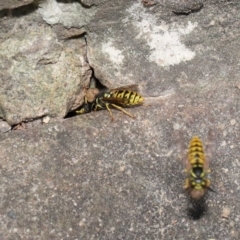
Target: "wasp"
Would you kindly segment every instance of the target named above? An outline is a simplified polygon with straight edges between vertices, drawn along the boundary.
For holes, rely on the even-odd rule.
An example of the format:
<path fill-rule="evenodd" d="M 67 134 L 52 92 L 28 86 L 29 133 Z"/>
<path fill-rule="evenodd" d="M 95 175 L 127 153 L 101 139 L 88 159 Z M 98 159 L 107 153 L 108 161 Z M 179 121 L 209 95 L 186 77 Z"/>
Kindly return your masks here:
<path fill-rule="evenodd" d="M 211 183 L 210 179 L 208 177 L 210 170 L 208 166 L 208 163 L 206 159 L 203 147 L 203 144 L 201 140 L 198 136 L 194 136 L 191 140 L 189 145 L 188 152 L 188 160 L 186 172 L 188 173 L 188 176 L 185 182 L 185 186 L 184 187 L 190 195 L 192 199 L 198 200 L 202 198 L 208 190 L 214 191 L 210 187 Z"/>
<path fill-rule="evenodd" d="M 144 99 L 137 91 L 137 85 L 129 85 L 131 86 L 127 86 L 114 89 L 106 89 L 97 94 L 93 102 L 89 102 L 87 98 L 85 98 L 85 100 L 84 104 L 80 109 L 76 111 L 76 114 L 88 113 L 88 112 L 101 110 L 106 109 L 107 109 L 110 115 L 112 120 L 114 120 L 113 114 L 112 113 L 111 108 L 114 108 L 121 111 L 132 118 L 136 118 L 132 114 L 125 110 L 124 108 L 128 108 L 138 106 L 144 103 Z"/>

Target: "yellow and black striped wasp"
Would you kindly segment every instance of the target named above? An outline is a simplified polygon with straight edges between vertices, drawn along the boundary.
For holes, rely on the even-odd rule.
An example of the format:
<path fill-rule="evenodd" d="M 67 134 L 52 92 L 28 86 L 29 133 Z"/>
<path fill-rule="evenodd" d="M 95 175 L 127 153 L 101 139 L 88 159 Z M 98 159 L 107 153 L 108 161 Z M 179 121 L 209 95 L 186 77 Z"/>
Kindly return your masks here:
<path fill-rule="evenodd" d="M 138 106 L 144 103 L 144 99 L 137 91 L 137 85 L 130 85 L 128 86 L 122 87 L 114 89 L 106 89 L 97 94 L 94 101 L 93 102 L 89 102 L 87 98 L 85 98 L 85 102 L 83 106 L 78 110 L 75 110 L 76 114 L 80 114 L 87 113 L 92 111 L 96 111 L 100 110 L 107 109 L 113 121 L 114 119 L 111 109 L 112 108 L 119 110 L 123 112 L 132 118 L 136 118 L 131 114 L 123 108 L 128 108 Z"/>
<path fill-rule="evenodd" d="M 208 176 L 210 172 L 208 161 L 206 159 L 205 152 L 204 154 L 203 144 L 201 140 L 198 136 L 194 136 L 191 140 L 189 145 L 188 152 L 188 159 L 186 173 L 187 171 L 188 176 L 185 182 L 185 186 L 184 187 L 190 195 L 192 199 L 198 200 L 202 198 L 205 194 L 207 190 L 214 191 L 214 190 L 210 188 L 211 182 Z"/>

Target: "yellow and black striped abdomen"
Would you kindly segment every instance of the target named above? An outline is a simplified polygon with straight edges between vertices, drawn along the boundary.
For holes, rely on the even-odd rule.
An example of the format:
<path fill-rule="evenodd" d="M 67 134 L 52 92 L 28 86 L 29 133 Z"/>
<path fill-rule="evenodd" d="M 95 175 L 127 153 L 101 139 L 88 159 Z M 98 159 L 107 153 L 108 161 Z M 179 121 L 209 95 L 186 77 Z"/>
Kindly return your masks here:
<path fill-rule="evenodd" d="M 205 156 L 203 148 L 203 146 L 202 142 L 199 137 L 195 136 L 195 138 L 194 136 L 190 142 L 190 143 L 188 151 L 188 159 L 190 164 L 192 165 L 196 164 L 201 165 L 203 166 L 205 161 Z"/>
<path fill-rule="evenodd" d="M 134 91 L 128 90 L 112 90 L 111 92 L 110 90 L 109 98 L 115 99 L 123 104 L 127 106 L 132 106 L 139 105 L 143 103 L 144 99 L 140 94 Z"/>
<path fill-rule="evenodd" d="M 210 171 L 206 163 L 205 155 L 202 142 L 199 137 L 195 136 L 190 142 L 188 150 L 188 166 L 186 170 L 187 170 L 188 176 L 185 182 L 185 186 L 184 187 L 189 193 L 192 198 L 197 200 L 203 197 L 209 188 L 211 190 L 210 186 L 211 182 L 209 178 L 208 179 L 208 174 Z"/>

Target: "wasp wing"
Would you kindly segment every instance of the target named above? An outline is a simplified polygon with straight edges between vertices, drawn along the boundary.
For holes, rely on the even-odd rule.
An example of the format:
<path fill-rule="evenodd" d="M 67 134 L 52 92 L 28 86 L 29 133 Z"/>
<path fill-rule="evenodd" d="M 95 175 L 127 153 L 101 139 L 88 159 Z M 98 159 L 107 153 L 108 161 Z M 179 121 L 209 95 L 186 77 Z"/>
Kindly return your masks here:
<path fill-rule="evenodd" d="M 113 97 L 109 98 L 108 97 L 104 97 L 101 99 L 105 102 L 106 102 L 119 105 L 123 106 L 127 106 L 129 104 L 124 102 L 126 101 L 123 100 L 127 98 L 117 98 Z"/>
<path fill-rule="evenodd" d="M 117 88 L 111 89 L 108 91 L 114 91 L 125 90 L 129 90 L 138 92 L 139 90 L 139 88 L 137 84 L 131 84 L 133 85 L 128 85 Z"/>

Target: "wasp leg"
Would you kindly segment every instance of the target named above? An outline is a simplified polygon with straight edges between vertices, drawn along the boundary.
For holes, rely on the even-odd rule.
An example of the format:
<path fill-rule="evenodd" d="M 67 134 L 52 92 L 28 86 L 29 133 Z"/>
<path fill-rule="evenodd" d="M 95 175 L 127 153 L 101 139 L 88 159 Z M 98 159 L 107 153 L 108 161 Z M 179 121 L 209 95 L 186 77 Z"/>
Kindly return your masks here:
<path fill-rule="evenodd" d="M 83 114 L 85 111 L 84 107 L 83 109 L 82 107 L 81 109 L 74 112 L 77 114 Z"/>
<path fill-rule="evenodd" d="M 112 121 L 114 121 L 114 119 L 111 109 L 109 107 L 110 104 L 106 103 L 105 105 L 111 117 Z"/>
<path fill-rule="evenodd" d="M 89 113 L 91 110 L 89 104 L 89 103 L 86 96 L 84 98 L 84 103 L 82 107 L 78 110 L 75 111 L 76 114 L 80 114 Z"/>
<path fill-rule="evenodd" d="M 117 105 L 111 103 L 111 107 L 112 106 L 117 109 L 123 112 L 130 117 L 134 119 L 135 119 L 135 116 L 134 116 L 125 110 L 121 107 Z"/>
<path fill-rule="evenodd" d="M 207 179 L 206 182 L 206 188 L 211 191 L 215 193 L 216 193 L 216 191 L 210 187 L 211 183 L 210 179 Z"/>
<path fill-rule="evenodd" d="M 183 188 L 186 190 L 189 190 L 191 187 L 191 183 L 189 178 L 188 177 L 185 181 L 185 184 Z"/>

